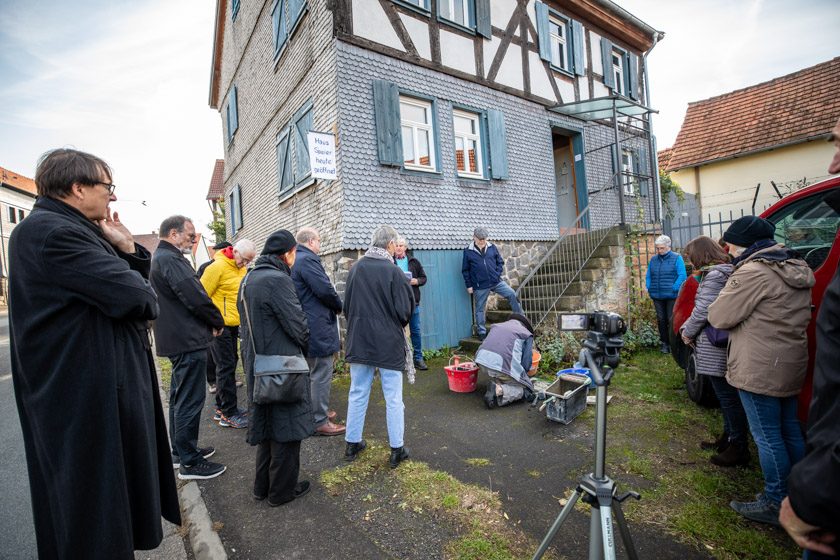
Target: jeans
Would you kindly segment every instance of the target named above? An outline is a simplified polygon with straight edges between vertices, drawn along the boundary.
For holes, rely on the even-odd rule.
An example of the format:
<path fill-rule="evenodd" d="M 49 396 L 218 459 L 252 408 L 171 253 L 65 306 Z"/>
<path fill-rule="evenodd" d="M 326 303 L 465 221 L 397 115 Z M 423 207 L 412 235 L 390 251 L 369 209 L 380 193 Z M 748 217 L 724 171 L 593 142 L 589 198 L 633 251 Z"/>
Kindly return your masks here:
<path fill-rule="evenodd" d="M 758 449 L 759 459 L 764 477 L 766 498 L 778 506 L 787 494 L 787 479 L 794 464 L 801 460 L 805 452 L 803 435 L 797 417 L 797 396 L 780 398 L 762 395 L 739 389 L 739 394 L 748 419 L 752 434 Z"/>
<path fill-rule="evenodd" d="M 225 326 L 221 334 L 213 340 L 210 348 L 216 363 L 216 383 L 217 387 L 216 398 L 216 407 L 221 409 L 223 415 L 228 418 L 238 413 L 235 373 L 238 360 L 238 326 Z"/>
<path fill-rule="evenodd" d="M 748 443 L 749 424 L 740 398 L 738 389 L 731 386 L 724 377 L 708 376 L 707 378 L 711 384 L 720 404 L 724 422 L 724 432 L 728 435 L 730 443 L 740 446 L 746 446 Z"/>
<path fill-rule="evenodd" d="M 415 362 L 423 360 L 422 348 L 422 344 L 420 322 L 420 307 L 418 304 L 415 308 L 409 321 L 410 334 L 413 351 L 413 358 Z"/>
<path fill-rule="evenodd" d="M 300 441 L 285 442 L 283 443 L 270 440 L 264 440 L 257 446 L 255 479 L 253 492 L 255 496 L 267 497 L 270 502 L 275 504 L 287 502 L 293 499 L 295 487 L 298 482 L 300 462 Z"/>
<path fill-rule="evenodd" d="M 475 298 L 475 319 L 477 326 L 479 335 L 486 335 L 485 318 L 485 309 L 490 292 L 494 292 L 507 299 L 514 313 L 523 314 L 522 310 L 514 291 L 507 283 L 501 281 L 491 288 L 474 290 Z"/>
<path fill-rule="evenodd" d="M 351 384 L 348 399 L 348 408 L 345 441 L 351 443 L 362 442 L 365 419 L 375 369 L 375 366 L 350 363 Z M 383 394 L 386 405 L 386 420 L 390 447 L 395 448 L 403 447 L 404 442 L 404 406 L 402 396 L 403 372 L 379 368 Z"/>
<path fill-rule="evenodd" d="M 310 384 L 312 408 L 316 427 L 321 425 L 328 421 L 328 416 L 327 418 L 330 395 L 331 384 L 334 368 L 334 360 L 333 355 L 324 357 L 306 358 L 310 369 Z"/>
<path fill-rule="evenodd" d="M 675 299 L 660 299 L 652 298 L 657 316 L 657 323 L 660 341 L 665 344 L 670 345 L 669 328 L 669 324 L 673 311 Z"/>
<path fill-rule="evenodd" d="M 177 457 L 182 465 L 193 466 L 203 460 L 197 445 L 201 410 L 204 405 L 205 398 L 206 348 L 169 357 L 172 367 L 169 402 L 169 430 L 172 449 L 173 460 Z"/>

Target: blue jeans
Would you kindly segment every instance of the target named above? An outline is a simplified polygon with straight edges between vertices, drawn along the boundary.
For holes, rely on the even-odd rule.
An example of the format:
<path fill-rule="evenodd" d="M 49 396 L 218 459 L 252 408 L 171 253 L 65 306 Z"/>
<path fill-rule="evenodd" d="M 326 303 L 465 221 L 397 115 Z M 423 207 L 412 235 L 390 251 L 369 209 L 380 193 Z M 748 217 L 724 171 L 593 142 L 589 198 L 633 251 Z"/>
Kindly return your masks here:
<path fill-rule="evenodd" d="M 200 418 L 205 400 L 205 390 L 207 349 L 169 356 L 172 367 L 169 402 L 169 429 L 173 460 L 177 457 L 182 464 L 192 466 L 203 460 L 197 446 Z"/>
<path fill-rule="evenodd" d="M 422 344 L 420 322 L 420 306 L 417 304 L 409 322 L 410 334 L 413 351 L 413 358 L 415 362 L 423 359 L 422 348 Z"/>
<path fill-rule="evenodd" d="M 348 407 L 345 440 L 350 443 L 357 443 L 362 440 L 365 420 L 374 373 L 375 366 L 350 363 L 351 384 L 348 399 Z M 382 388 L 386 406 L 386 420 L 390 447 L 395 448 L 402 447 L 404 443 L 404 406 L 402 398 L 402 372 L 398 371 L 379 368 Z"/>
<path fill-rule="evenodd" d="M 724 431 L 728 436 L 731 443 L 740 446 L 746 446 L 748 443 L 749 424 L 740 398 L 738 389 L 731 386 L 724 377 L 708 376 L 707 378 L 711 384 L 721 406 L 724 424 Z"/>
<path fill-rule="evenodd" d="M 758 449 L 759 459 L 764 477 L 766 498 L 778 506 L 787 494 L 787 479 L 793 465 L 803 458 L 805 450 L 801 428 L 797 416 L 797 396 L 780 398 L 762 395 L 743 390 L 738 391 L 749 422 L 750 429 Z"/>
<path fill-rule="evenodd" d="M 477 326 L 479 335 L 486 335 L 485 318 L 485 309 L 490 292 L 494 292 L 507 299 L 514 313 L 522 314 L 522 310 L 514 291 L 507 283 L 501 281 L 493 287 L 486 289 L 474 289 L 475 301 L 475 319 Z"/>

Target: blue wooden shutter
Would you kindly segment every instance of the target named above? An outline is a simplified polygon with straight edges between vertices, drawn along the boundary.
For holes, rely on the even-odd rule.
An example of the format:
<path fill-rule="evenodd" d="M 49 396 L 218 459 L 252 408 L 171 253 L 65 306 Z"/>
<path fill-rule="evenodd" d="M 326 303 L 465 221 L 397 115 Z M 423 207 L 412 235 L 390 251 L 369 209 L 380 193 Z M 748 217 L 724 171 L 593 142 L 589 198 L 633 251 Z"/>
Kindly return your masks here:
<path fill-rule="evenodd" d="M 613 45 L 608 39 L 601 37 L 601 51 L 603 70 L 603 75 L 604 85 L 608 87 L 611 91 L 615 89 L 615 78 L 612 69 L 612 55 Z"/>
<path fill-rule="evenodd" d="M 535 5 L 536 10 L 537 28 L 540 58 L 545 61 L 551 62 L 551 41 L 549 23 L 549 13 L 548 6 L 542 2 L 537 1 Z"/>
<path fill-rule="evenodd" d="M 278 189 L 281 194 L 293 185 L 293 178 L 291 165 L 290 134 L 290 127 L 285 127 L 278 136 L 277 147 L 278 177 Z"/>
<path fill-rule="evenodd" d="M 374 96 L 374 106 L 378 157 L 381 164 L 398 166 L 402 165 L 402 148 L 399 97 L 399 90 L 394 83 L 382 80 L 374 80 L 373 84 Z"/>
<path fill-rule="evenodd" d="M 287 29 L 290 31 L 294 29 L 306 6 L 306 0 L 287 0 L 288 4 L 288 22 Z"/>
<path fill-rule="evenodd" d="M 308 133 L 312 128 L 312 103 L 307 103 L 298 113 L 295 118 L 294 126 L 295 134 L 295 179 L 298 184 L 311 176 L 311 171 L 308 147 Z"/>
<path fill-rule="evenodd" d="M 238 129 L 238 101 L 237 88 L 234 84 L 231 95 L 231 110 L 232 128 L 231 137 Z"/>
<path fill-rule="evenodd" d="M 239 0 L 232 0 L 231 3 L 231 14 L 232 20 L 235 20 L 238 14 L 240 2 Z"/>
<path fill-rule="evenodd" d="M 642 147 L 637 150 L 637 156 L 639 173 L 646 176 L 651 174 L 649 170 L 650 167 L 646 149 Z M 639 179 L 640 189 L 640 195 L 646 198 L 649 194 L 649 187 L 651 179 L 644 177 Z"/>
<path fill-rule="evenodd" d="M 237 230 L 241 229 L 244 224 L 242 202 L 241 187 L 238 183 L 235 188 L 236 202 L 236 209 L 235 218 L 237 222 Z"/>
<path fill-rule="evenodd" d="M 287 35 L 286 27 L 285 6 L 286 0 L 276 0 L 272 9 L 272 19 L 274 43 L 274 53 L 277 55 L 285 43 Z"/>
<path fill-rule="evenodd" d="M 490 0 L 475 0 L 475 8 L 476 30 L 477 34 L 488 39 L 492 39 L 492 30 L 490 10 Z"/>
<path fill-rule="evenodd" d="M 506 136 L 504 119 L 504 115 L 500 110 L 490 109 L 487 113 L 491 174 L 492 179 L 506 179 L 509 177 L 507 156 L 506 151 Z"/>
<path fill-rule="evenodd" d="M 233 188 L 230 194 L 230 217 L 231 229 L 233 236 L 242 226 L 241 195 L 240 185 L 236 184 Z"/>
<path fill-rule="evenodd" d="M 628 76 L 627 83 L 627 87 L 630 99 L 639 100 L 638 83 L 638 58 L 635 54 L 629 53 L 626 56 L 627 64 L 627 68 L 626 72 Z"/>
<path fill-rule="evenodd" d="M 585 75 L 584 55 L 584 34 L 582 25 L 579 21 L 573 20 L 571 21 L 573 57 L 573 69 L 575 74 L 581 76 Z"/>

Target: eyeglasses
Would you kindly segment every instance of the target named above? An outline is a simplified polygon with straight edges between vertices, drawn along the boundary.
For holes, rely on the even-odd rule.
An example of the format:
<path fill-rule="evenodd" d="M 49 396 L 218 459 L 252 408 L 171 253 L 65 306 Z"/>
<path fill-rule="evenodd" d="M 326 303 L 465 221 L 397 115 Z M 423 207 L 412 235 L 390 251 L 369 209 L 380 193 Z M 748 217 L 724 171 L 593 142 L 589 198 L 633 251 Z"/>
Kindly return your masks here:
<path fill-rule="evenodd" d="M 112 195 L 114 193 L 116 186 L 115 184 L 111 184 L 102 182 L 98 182 L 93 184 L 103 186 L 107 188 L 109 192 L 109 195 Z"/>

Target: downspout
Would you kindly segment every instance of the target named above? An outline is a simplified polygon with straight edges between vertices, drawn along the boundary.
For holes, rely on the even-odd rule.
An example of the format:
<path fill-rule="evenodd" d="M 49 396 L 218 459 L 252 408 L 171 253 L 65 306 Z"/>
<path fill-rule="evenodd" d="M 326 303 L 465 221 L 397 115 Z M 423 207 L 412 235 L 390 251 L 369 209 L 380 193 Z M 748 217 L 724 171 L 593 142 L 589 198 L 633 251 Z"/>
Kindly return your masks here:
<path fill-rule="evenodd" d="M 662 206 L 661 187 L 659 177 L 658 157 L 656 147 L 656 141 L 652 127 L 652 113 L 648 113 L 649 143 L 649 150 L 651 162 L 651 168 L 656 190 L 655 221 L 660 221 L 662 218 Z M 645 89 L 645 105 L 650 108 L 651 104 L 647 57 L 658 43 L 660 35 L 664 36 L 663 32 L 655 31 L 652 36 L 653 42 L 652 46 L 643 55 L 644 68 L 643 73 Z"/>

